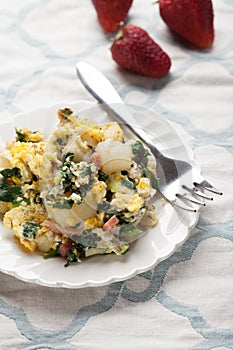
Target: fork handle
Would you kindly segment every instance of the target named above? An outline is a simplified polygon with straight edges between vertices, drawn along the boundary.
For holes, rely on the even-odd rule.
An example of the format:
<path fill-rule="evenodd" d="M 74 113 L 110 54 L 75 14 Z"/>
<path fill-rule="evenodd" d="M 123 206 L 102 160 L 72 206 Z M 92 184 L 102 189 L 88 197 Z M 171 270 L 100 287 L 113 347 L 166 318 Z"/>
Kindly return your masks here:
<path fill-rule="evenodd" d="M 153 151 L 153 153 L 156 158 L 160 158 L 162 155 L 160 151 L 155 147 L 150 138 L 147 134 L 143 129 L 139 127 L 135 119 L 129 111 L 118 93 L 109 80 L 99 71 L 91 65 L 85 62 L 78 62 L 76 65 L 77 73 L 80 80 L 93 97 L 103 105 L 103 108 L 115 116 L 117 120 L 127 126 L 130 131 L 132 132 Z"/>

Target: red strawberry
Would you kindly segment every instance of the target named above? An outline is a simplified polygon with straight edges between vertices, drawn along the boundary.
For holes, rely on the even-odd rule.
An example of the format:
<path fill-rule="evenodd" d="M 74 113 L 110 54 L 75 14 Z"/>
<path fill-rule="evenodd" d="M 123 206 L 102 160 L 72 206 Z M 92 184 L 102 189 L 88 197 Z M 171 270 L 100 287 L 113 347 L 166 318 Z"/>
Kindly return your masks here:
<path fill-rule="evenodd" d="M 132 4 L 133 0 L 92 0 L 93 3 L 97 12 L 99 22 L 103 29 L 108 32 L 115 32 L 120 28 L 121 24 L 121 23 L 125 21 L 129 10 Z"/>
<path fill-rule="evenodd" d="M 214 35 L 213 18 L 214 18 L 213 11 L 212 0 L 159 0 L 160 14 L 162 18 L 169 28 L 196 46 L 203 49 L 210 47 L 212 44 L 214 39 Z"/>
<path fill-rule="evenodd" d="M 155 78 L 161 77 L 168 73 L 171 65 L 171 61 L 169 57 L 154 40 L 150 37 L 146 31 L 139 27 L 131 25 L 123 28 L 122 35 L 119 37 L 118 35 L 111 48 L 112 57 L 120 66 L 124 68 L 137 73 L 143 75 Z"/>

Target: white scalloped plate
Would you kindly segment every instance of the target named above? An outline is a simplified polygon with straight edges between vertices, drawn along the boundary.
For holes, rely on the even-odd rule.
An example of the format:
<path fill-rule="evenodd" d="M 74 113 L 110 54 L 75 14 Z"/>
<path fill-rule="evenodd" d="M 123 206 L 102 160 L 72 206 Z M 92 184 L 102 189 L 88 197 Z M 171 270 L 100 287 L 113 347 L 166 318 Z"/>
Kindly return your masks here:
<path fill-rule="evenodd" d="M 100 286 L 128 279 L 152 268 L 175 252 L 180 245 L 188 238 L 191 231 L 197 223 L 200 214 L 186 212 L 175 209 L 168 203 L 164 204 L 158 194 L 155 204 L 158 209 L 159 224 L 149 231 L 139 240 L 133 243 L 130 250 L 123 256 L 108 255 L 102 256 L 95 256 L 85 260 L 79 264 L 75 264 L 65 268 L 63 259 L 59 257 L 45 260 L 39 255 L 26 253 L 19 248 L 13 237 L 13 233 L 5 228 L 0 223 L 0 271 L 25 281 L 51 287 L 78 288 Z M 78 114 L 91 117 L 99 123 L 103 123 L 110 119 L 99 104 L 81 101 L 72 103 L 55 105 L 41 108 L 26 114 L 17 115 L 8 123 L 0 124 L 0 148 L 3 148 L 7 140 L 12 140 L 15 135 L 15 127 L 20 128 L 26 127 L 44 132 L 47 137 L 57 124 L 56 110 L 60 108 L 70 107 Z M 185 145 L 173 126 L 155 111 L 147 110 L 134 106 L 129 106 L 133 111 L 136 118 L 140 120 L 140 125 L 151 135 L 159 149 L 173 157 L 193 162 L 193 156 L 191 150 Z"/>

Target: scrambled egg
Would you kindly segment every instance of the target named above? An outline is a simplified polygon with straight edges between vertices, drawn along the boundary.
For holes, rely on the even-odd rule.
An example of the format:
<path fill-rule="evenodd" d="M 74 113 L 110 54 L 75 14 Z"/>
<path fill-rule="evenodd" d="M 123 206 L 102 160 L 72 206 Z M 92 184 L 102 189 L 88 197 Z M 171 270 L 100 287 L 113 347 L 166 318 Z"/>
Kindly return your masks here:
<path fill-rule="evenodd" d="M 100 213 L 86 220 L 85 221 L 85 227 L 83 228 L 87 229 L 95 227 L 103 227 L 104 223 L 104 214 L 105 213 L 101 212 Z"/>
<path fill-rule="evenodd" d="M 112 201 L 111 200 L 112 205 L 118 209 L 119 210 L 123 210 L 127 209 L 130 212 L 135 212 L 139 210 L 144 204 L 144 200 L 137 194 L 131 194 L 115 193 L 113 197 L 114 197 Z"/>
<path fill-rule="evenodd" d="M 3 223 L 7 229 L 12 229 L 20 245 L 29 252 L 33 252 L 38 248 L 39 240 L 37 242 L 34 238 L 26 237 L 22 234 L 23 230 L 22 229 L 25 222 L 34 222 L 40 224 L 48 217 L 42 205 L 37 203 L 37 194 L 39 198 L 39 173 L 45 146 L 45 141 L 41 132 L 33 132 L 27 128 L 17 131 L 17 139 L 8 143 L 6 148 L 9 155 L 8 159 L 9 163 L 12 168 L 17 167 L 20 171 L 21 177 L 12 176 L 10 179 L 7 179 L 8 183 L 17 186 L 21 185 L 21 192 L 25 199 L 26 200 L 21 202 L 22 197 L 16 198 L 15 206 L 18 202 L 19 206 L 12 207 L 12 203 L 0 201 L 0 213 L 4 214 Z M 47 244 L 47 247 L 43 246 L 41 251 L 47 251 L 51 248 L 51 244 Z M 49 230 L 43 230 L 45 235 Z M 26 203 L 27 200 L 28 206 Z"/>
<path fill-rule="evenodd" d="M 22 142 L 16 141 L 18 142 L 13 142 L 10 148 L 10 153 L 12 157 L 11 163 L 13 167 L 18 167 L 21 171 L 22 176 L 25 182 L 31 180 L 33 174 L 39 176 L 39 172 L 42 160 L 42 156 L 44 152 L 45 142 L 34 143 L 28 142 Z"/>
<path fill-rule="evenodd" d="M 96 126 L 93 127 L 87 130 L 85 130 L 81 136 L 81 137 L 84 142 L 85 140 L 88 145 L 93 147 L 97 145 L 98 143 L 102 141 L 104 137 L 104 133 L 103 130 L 100 129 L 100 127 Z"/>
<path fill-rule="evenodd" d="M 35 251 L 37 245 L 34 239 L 30 238 L 31 237 L 25 238 L 22 229 L 25 222 L 34 222 L 39 224 L 45 220 L 47 216 L 44 210 L 41 205 L 30 206 L 28 205 L 22 205 L 18 207 L 13 208 L 5 214 L 3 221 L 4 225 L 7 229 L 12 229 L 15 235 L 18 239 L 20 244 L 30 252 Z"/>
<path fill-rule="evenodd" d="M 0 218 L 2 218 L 4 214 L 12 208 L 12 207 L 11 203 L 4 202 L 0 201 Z"/>
<path fill-rule="evenodd" d="M 27 182 L 31 180 L 33 174 L 39 176 L 40 167 L 45 148 L 45 140 L 41 132 L 33 132 L 28 129 L 23 129 L 19 131 L 17 129 L 17 138 L 13 141 L 8 143 L 6 149 L 8 152 L 9 156 L 8 160 L 12 167 L 18 167 L 21 172 L 23 182 Z"/>
<path fill-rule="evenodd" d="M 151 194 L 155 192 L 149 177 L 143 171 L 146 165 L 147 152 L 141 143 L 137 144 L 133 140 L 125 144 L 123 131 L 118 123 L 112 122 L 101 127 L 86 119 L 81 121 L 70 109 L 58 110 L 60 123 L 47 141 L 41 132 L 34 132 L 29 129 L 16 130 L 16 140 L 7 143 L 6 147 L 0 154 L 0 165 L 7 164 L 1 172 L 0 179 L 0 214 L 7 229 L 12 229 L 17 240 L 21 247 L 28 252 L 37 251 L 43 253 L 49 252 L 67 241 L 67 236 L 63 230 L 63 222 L 72 222 L 71 229 L 76 233 L 82 218 L 81 233 L 85 233 L 81 244 L 91 244 L 83 247 L 86 255 L 109 253 L 123 254 L 128 248 L 126 242 L 120 241 L 116 235 L 111 236 L 111 230 L 116 224 L 119 231 L 130 222 L 132 231 L 132 223 L 139 223 L 146 227 L 151 227 L 157 224 L 156 210 L 153 206 L 148 205 Z M 114 149 L 117 157 L 113 159 L 118 165 L 110 172 L 104 171 L 103 158 L 108 155 L 109 149 L 100 146 L 109 142 L 110 151 Z M 119 155 L 119 146 L 129 149 L 127 161 L 128 167 L 123 166 L 126 156 L 125 151 Z M 155 172 L 154 165 L 150 166 L 148 161 L 148 168 L 152 177 Z M 144 163 L 140 164 L 140 155 L 136 152 L 142 152 Z M 78 261 L 79 257 L 72 251 L 74 261 Z M 55 220 L 53 214 L 58 212 L 59 220 Z M 98 245 L 103 238 L 104 244 L 100 249 Z M 93 154 L 99 157 L 90 158 Z"/>
<path fill-rule="evenodd" d="M 96 180 L 98 181 L 94 182 L 92 189 L 91 188 L 92 193 L 96 195 L 98 199 L 98 202 L 102 202 L 100 201 L 103 200 L 106 195 L 107 188 L 107 184 L 103 181 L 100 181 Z"/>
<path fill-rule="evenodd" d="M 147 197 L 151 194 L 152 190 L 152 185 L 151 187 L 150 180 L 148 178 L 142 177 L 142 179 L 141 177 L 137 186 L 136 185 L 137 191 L 140 196 Z"/>

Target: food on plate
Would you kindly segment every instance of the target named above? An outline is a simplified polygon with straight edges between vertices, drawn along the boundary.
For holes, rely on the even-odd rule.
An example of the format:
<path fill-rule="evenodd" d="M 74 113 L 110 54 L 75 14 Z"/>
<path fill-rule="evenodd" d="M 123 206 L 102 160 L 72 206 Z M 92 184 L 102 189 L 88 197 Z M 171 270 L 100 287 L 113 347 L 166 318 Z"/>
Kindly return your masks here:
<path fill-rule="evenodd" d="M 165 75 L 169 72 L 171 65 L 171 61 L 169 57 L 162 49 L 149 35 L 146 31 L 139 27 L 132 25 L 124 27 L 122 31 L 117 35 L 111 47 L 112 58 L 117 64 L 123 68 L 133 72 L 153 78 L 159 78 Z"/>
<path fill-rule="evenodd" d="M 175 0 L 171 1 L 163 0 L 159 0 L 160 14 L 162 18 L 171 30 L 178 34 L 183 38 L 198 47 L 202 49 L 208 48 L 213 44 L 214 38 L 214 29 L 213 20 L 214 18 L 212 0 Z"/>
<path fill-rule="evenodd" d="M 20 246 L 28 252 L 37 252 L 43 254 L 45 258 L 56 256 L 61 256 L 67 260 L 66 266 L 71 262 L 81 261 L 81 257 L 88 257 L 92 255 L 114 253 L 118 255 L 124 254 L 129 248 L 130 242 L 138 237 L 149 228 L 157 224 L 156 210 L 150 201 L 156 192 L 156 182 L 155 159 L 139 140 L 126 140 L 122 129 L 118 123 L 114 122 L 99 126 L 88 118 L 82 119 L 75 115 L 72 110 L 66 108 L 58 111 L 59 123 L 47 140 L 40 132 L 27 129 L 16 130 L 16 138 L 7 144 L 0 154 L 0 211 L 5 227 L 13 230 L 16 239 Z"/>
<path fill-rule="evenodd" d="M 132 4 L 133 0 L 92 0 L 96 10 L 98 18 L 98 20 L 103 29 L 107 32 L 116 32 L 125 21 L 128 13 Z"/>

